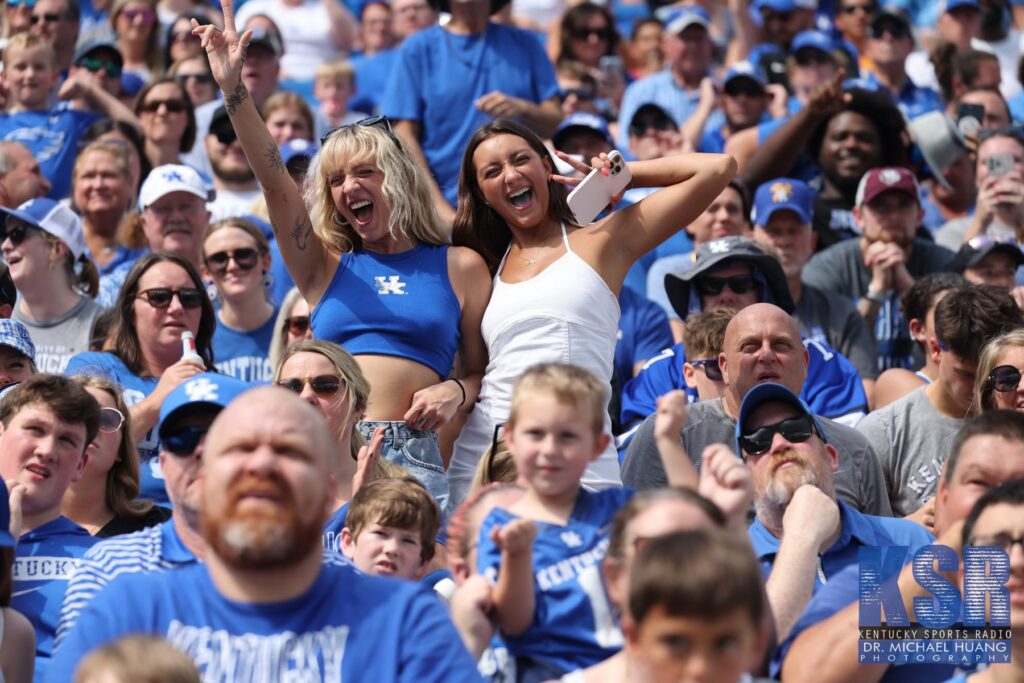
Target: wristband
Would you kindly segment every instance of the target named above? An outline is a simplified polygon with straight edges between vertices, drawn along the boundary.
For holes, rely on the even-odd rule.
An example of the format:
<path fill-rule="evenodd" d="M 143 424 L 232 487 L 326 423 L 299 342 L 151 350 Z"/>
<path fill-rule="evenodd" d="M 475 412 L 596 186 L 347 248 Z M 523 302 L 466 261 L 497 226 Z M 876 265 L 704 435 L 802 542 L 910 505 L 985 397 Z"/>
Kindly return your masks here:
<path fill-rule="evenodd" d="M 450 380 L 456 383 L 459 387 L 461 391 L 462 395 L 462 399 L 458 407 L 461 407 L 466 401 L 467 396 L 465 388 L 461 381 L 455 378 L 451 378 Z"/>
<path fill-rule="evenodd" d="M 869 286 L 864 298 L 873 303 L 882 304 L 887 300 L 887 293 L 881 291 L 875 290 Z"/>

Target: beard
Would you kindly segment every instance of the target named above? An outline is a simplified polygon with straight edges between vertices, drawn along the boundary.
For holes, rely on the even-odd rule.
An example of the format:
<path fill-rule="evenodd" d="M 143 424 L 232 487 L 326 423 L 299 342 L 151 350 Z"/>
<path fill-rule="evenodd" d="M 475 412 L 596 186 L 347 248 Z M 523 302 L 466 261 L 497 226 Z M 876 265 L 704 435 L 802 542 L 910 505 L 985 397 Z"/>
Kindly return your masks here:
<path fill-rule="evenodd" d="M 214 175 L 226 182 L 235 183 L 245 183 L 255 179 L 254 173 L 249 165 L 245 163 L 237 164 L 212 154 L 209 158 Z"/>
<path fill-rule="evenodd" d="M 775 456 L 774 460 L 789 460 L 798 463 L 798 467 L 788 467 L 784 470 L 776 471 L 774 462 L 766 482 L 755 496 L 755 510 L 759 516 L 763 512 L 773 514 L 785 509 L 791 501 L 796 490 L 805 484 L 809 484 L 827 493 L 831 492 L 832 486 L 811 463 L 790 450 L 786 450 Z"/>
<path fill-rule="evenodd" d="M 206 513 L 210 506 L 204 505 L 201 517 L 202 534 L 212 551 L 227 564 L 238 569 L 268 569 L 292 566 L 306 558 L 322 544 L 322 521 L 317 518 L 303 520 L 299 517 L 297 504 L 292 491 L 279 476 L 271 475 L 266 477 L 246 476 L 235 482 L 226 494 L 227 504 L 221 517 Z M 238 510 L 240 500 L 253 489 L 272 489 L 281 502 L 277 509 L 263 507 L 247 510 Z"/>

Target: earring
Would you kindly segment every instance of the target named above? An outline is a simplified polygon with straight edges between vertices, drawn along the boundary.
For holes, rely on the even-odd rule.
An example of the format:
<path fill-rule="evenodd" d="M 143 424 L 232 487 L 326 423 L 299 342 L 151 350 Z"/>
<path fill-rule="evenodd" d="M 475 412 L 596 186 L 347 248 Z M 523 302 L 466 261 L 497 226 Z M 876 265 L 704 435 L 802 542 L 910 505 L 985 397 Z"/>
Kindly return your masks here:
<path fill-rule="evenodd" d="M 264 271 L 261 278 L 261 284 L 264 289 L 270 289 L 274 283 L 274 279 L 272 275 Z"/>

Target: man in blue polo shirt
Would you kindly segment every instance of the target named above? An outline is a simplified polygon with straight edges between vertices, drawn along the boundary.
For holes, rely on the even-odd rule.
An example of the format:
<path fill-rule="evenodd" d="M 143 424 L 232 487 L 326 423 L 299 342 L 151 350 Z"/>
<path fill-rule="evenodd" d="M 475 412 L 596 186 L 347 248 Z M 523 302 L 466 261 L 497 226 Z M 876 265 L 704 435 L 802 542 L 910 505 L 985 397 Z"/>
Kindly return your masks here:
<path fill-rule="evenodd" d="M 202 563 L 165 572 L 129 575 L 95 597 L 61 645 L 50 672 L 50 681 L 68 681 L 81 658 L 90 650 L 133 632 L 161 635 L 190 656 L 206 680 L 249 682 L 295 680 L 341 681 L 354 680 L 428 683 L 480 681 L 476 668 L 439 600 L 423 585 L 362 575 L 342 560 L 322 555 L 321 531 L 336 493 L 328 464 L 338 446 L 317 409 L 279 387 L 262 387 L 245 393 L 220 412 L 206 437 L 201 488 L 201 529 L 207 550 Z"/>
<path fill-rule="evenodd" d="M 781 639 L 785 637 L 815 592 L 842 568 L 857 564 L 859 546 L 909 545 L 912 552 L 934 540 L 924 526 L 905 520 L 864 514 L 837 498 L 832 474 L 838 467 L 839 455 L 808 405 L 781 383 L 765 383 L 754 386 L 744 397 L 736 426 L 737 449 L 748 465 L 754 484 L 754 505 L 757 515 L 748 533 L 767 580 L 767 590 Z"/>
<path fill-rule="evenodd" d="M 943 109 L 940 95 L 934 90 L 917 86 L 907 74 L 905 64 L 915 45 L 910 21 L 902 11 L 893 7 L 887 7 L 879 12 L 871 22 L 865 55 L 872 61 L 873 70 L 865 75 L 865 83 L 888 91 L 907 119 L 913 119 L 923 114 Z"/>
<path fill-rule="evenodd" d="M 204 436 L 218 413 L 234 398 L 251 386 L 229 376 L 213 373 L 202 373 L 191 378 L 174 389 L 165 400 L 161 409 L 159 437 L 161 441 L 160 460 L 168 496 L 173 507 L 172 518 L 160 525 L 99 543 L 86 553 L 80 566 L 68 584 L 57 626 L 57 644 L 61 643 L 82 611 L 96 595 L 120 575 L 127 573 L 162 572 L 178 567 L 196 564 L 206 548 L 199 532 L 200 479 Z"/>
<path fill-rule="evenodd" d="M 80 478 L 85 465 L 87 448 L 98 432 L 100 413 L 99 404 L 83 387 L 60 375 L 39 374 L 27 379 L 5 395 L 0 407 L 0 472 L 12 491 L 11 499 L 16 517 L 19 495 L 21 527 L 15 554 L 11 606 L 30 620 L 36 632 L 35 681 L 42 680 L 51 657 L 58 616 L 68 581 L 83 555 L 95 542 L 87 531 L 61 515 L 62 498 L 69 485 Z"/>

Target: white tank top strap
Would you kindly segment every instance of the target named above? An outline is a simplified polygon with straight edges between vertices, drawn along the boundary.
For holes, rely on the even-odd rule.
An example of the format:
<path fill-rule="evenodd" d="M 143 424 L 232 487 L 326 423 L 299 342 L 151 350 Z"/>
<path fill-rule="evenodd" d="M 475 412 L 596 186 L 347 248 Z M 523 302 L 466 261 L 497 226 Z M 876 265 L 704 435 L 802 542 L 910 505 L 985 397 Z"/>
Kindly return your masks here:
<path fill-rule="evenodd" d="M 563 221 L 560 225 L 562 235 L 564 244 L 568 253 L 573 253 L 572 249 L 569 242 L 567 232 Z"/>

